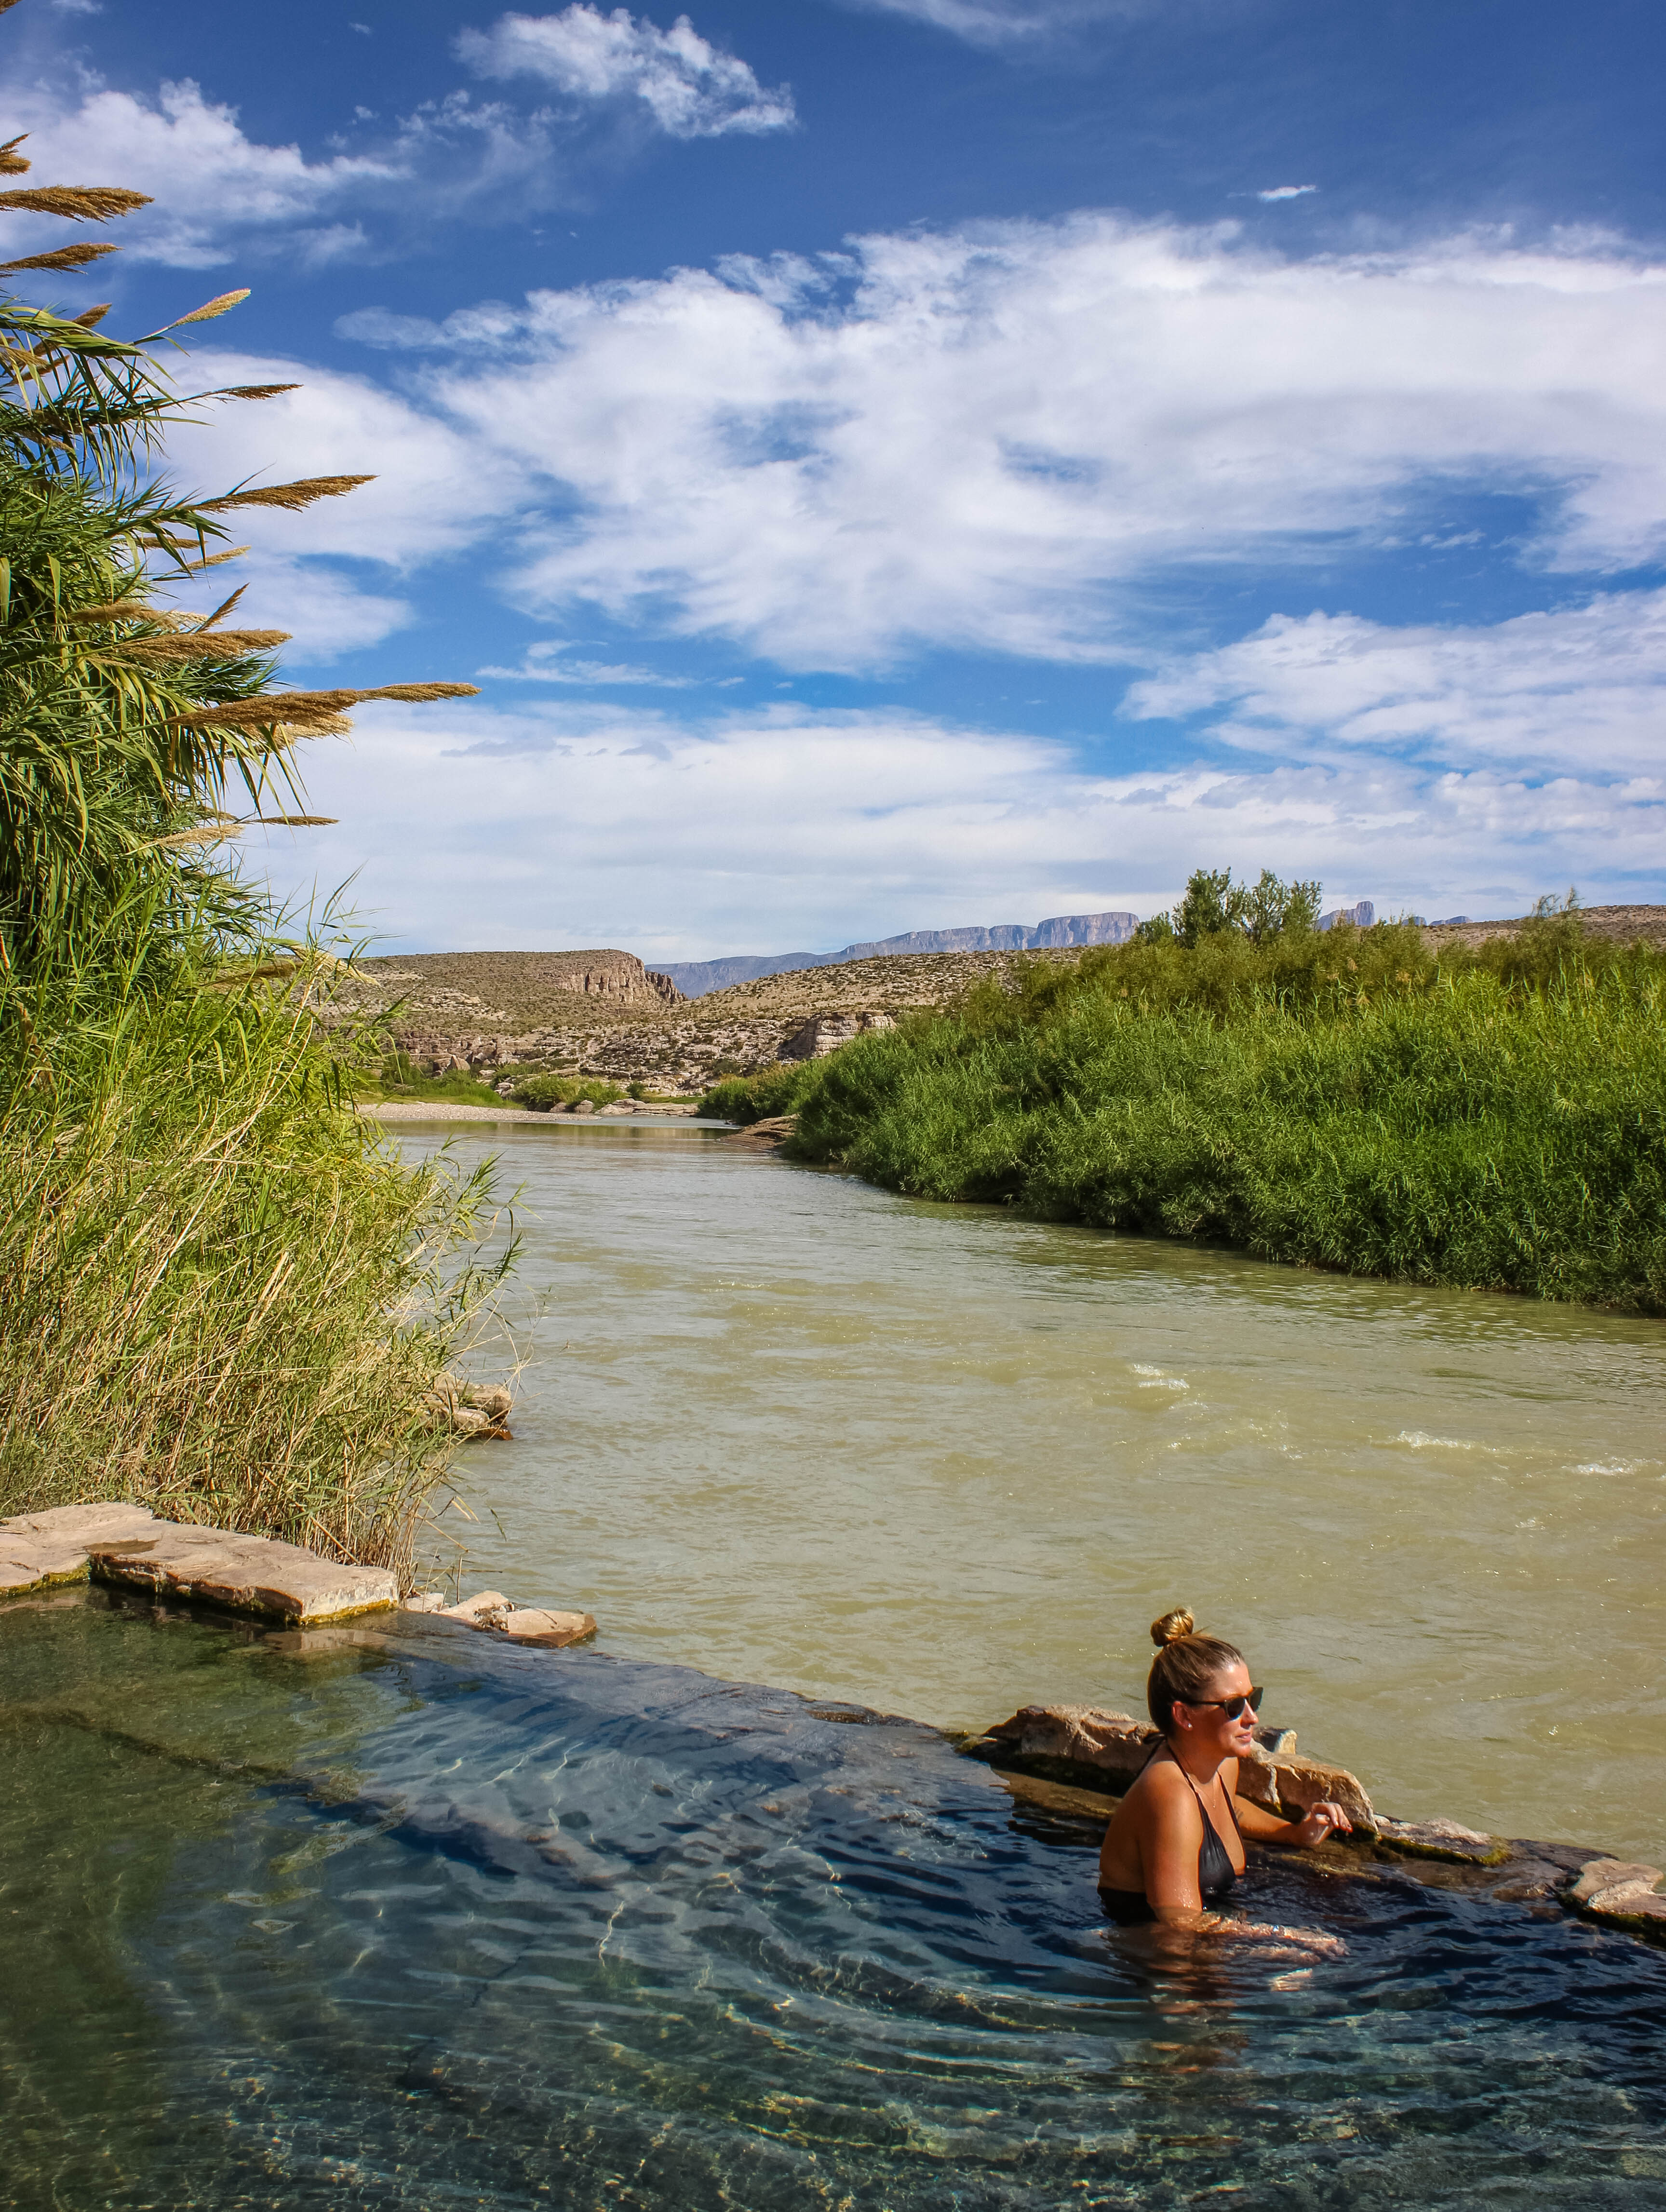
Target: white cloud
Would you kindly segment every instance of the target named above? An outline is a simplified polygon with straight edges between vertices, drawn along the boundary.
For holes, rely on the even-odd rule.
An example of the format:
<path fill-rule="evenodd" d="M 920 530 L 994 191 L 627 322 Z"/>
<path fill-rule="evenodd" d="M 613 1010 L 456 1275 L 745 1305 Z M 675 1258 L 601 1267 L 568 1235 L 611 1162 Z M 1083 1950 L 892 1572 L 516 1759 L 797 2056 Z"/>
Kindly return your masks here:
<path fill-rule="evenodd" d="M 668 32 L 620 7 L 605 15 L 593 5 L 576 4 L 550 16 L 505 14 L 486 31 L 464 29 L 455 41 L 459 55 L 480 75 L 497 80 L 530 75 L 571 98 L 593 102 L 632 101 L 645 108 L 658 129 L 678 139 L 763 132 L 790 128 L 796 118 L 788 88 L 765 89 L 746 62 L 716 49 L 696 31 L 688 16 L 679 16 Z"/>
<path fill-rule="evenodd" d="M 183 394 L 222 387 L 298 382 L 300 389 L 265 401 L 207 405 L 169 435 L 168 477 L 184 494 L 212 495 L 247 482 L 262 485 L 316 476 L 373 474 L 374 481 L 296 513 L 249 507 L 224 517 L 236 540 L 254 548 L 248 559 L 190 586 L 186 596 L 192 605 L 222 578 L 251 584 L 239 617 L 292 631 L 285 659 L 304 664 L 377 641 L 416 619 L 408 599 L 385 588 L 464 550 L 514 510 L 516 491 L 509 464 L 410 404 L 362 379 L 275 357 L 214 349 L 195 353 L 177 380 Z"/>
<path fill-rule="evenodd" d="M 1306 184 L 1297 185 L 1281 185 L 1260 190 L 1256 196 L 1263 203 L 1274 203 L 1286 201 L 1316 193 L 1318 188 L 1316 185 Z"/>
<path fill-rule="evenodd" d="M 1055 34 L 1097 20 L 1126 18 L 1149 11 L 1150 0 L 845 0 L 848 5 L 909 16 L 978 45 L 995 46 L 1035 44 Z"/>
<path fill-rule="evenodd" d="M 1537 788 L 1490 768 L 1444 775 L 1370 756 L 1268 769 L 1191 768 L 1116 777 L 1088 774 L 1061 748 L 1019 735 L 958 729 L 903 714 L 742 714 L 690 727 L 649 711 L 573 707 L 502 714 L 483 707 L 429 710 L 366 708 L 353 742 L 316 749 L 305 763 L 312 800 L 341 827 L 271 849 L 275 882 L 290 896 L 360 872 L 354 896 L 390 939 L 437 947 L 618 943 L 652 959 L 831 945 L 908 927 L 1013 920 L 1126 905 L 1147 912 L 1168 904 L 1198 864 L 1323 877 L 1333 897 L 1374 896 L 1381 910 L 1520 912 L 1538 891 L 1578 879 L 1590 896 L 1631 895 L 1657 875 L 1666 814 L 1666 778 L 1565 777 Z"/>
<path fill-rule="evenodd" d="M 35 176 L 42 182 L 112 182 L 153 195 L 156 204 L 112 227 L 111 237 L 133 258 L 186 267 L 210 267 L 229 258 L 228 236 L 238 231 L 281 230 L 286 252 L 331 258 L 347 235 L 339 226 L 313 229 L 321 213 L 344 193 L 391 179 L 398 172 L 383 161 L 342 155 L 309 163 L 296 146 L 261 145 L 245 136 L 234 107 L 206 100 L 196 82 L 164 82 L 154 100 L 98 86 L 75 98 L 46 83 L 15 88 L 9 96 L 9 128 L 27 131 Z M 46 218 L 36 218 L 30 236 L 47 237 Z"/>
<path fill-rule="evenodd" d="M 242 536 L 277 550 L 370 561 L 403 574 L 457 551 L 501 525 L 517 503 L 514 460 L 368 380 L 275 356 L 215 348 L 192 352 L 187 370 L 176 373 L 182 392 L 294 382 L 301 388 L 269 400 L 204 406 L 201 421 L 170 433 L 168 474 L 184 490 L 213 493 L 247 479 L 259 484 L 337 474 L 374 473 L 375 480 L 344 496 L 324 499 L 298 514 L 255 508 L 227 518 Z"/>
<path fill-rule="evenodd" d="M 483 678 L 581 687 L 608 686 L 648 687 L 680 690 L 695 688 L 700 679 L 662 672 L 647 666 L 562 658 L 571 650 L 570 641 L 543 640 L 529 644 L 520 666 L 483 665 L 475 672 Z"/>
<path fill-rule="evenodd" d="M 1088 659 L 1148 659 L 1153 604 L 1190 593 L 1189 572 L 1250 563 L 1262 575 L 1395 543 L 1474 489 L 1521 495 L 1541 515 L 1526 559 L 1556 569 L 1616 571 L 1666 549 L 1666 393 L 1657 368 L 1666 339 L 1666 270 L 1597 243 L 1529 252 L 1496 237 L 1298 261 L 1258 248 L 1226 227 L 1202 232 L 1091 216 L 864 240 L 806 278 L 793 261 L 532 295 L 523 313 L 493 308 L 466 331 L 467 369 L 430 368 L 421 388 L 476 443 L 517 470 L 550 519 L 529 523 L 514 588 L 538 609 L 587 600 L 678 632 L 725 635 L 789 665 L 869 671 L 923 645 Z M 421 343 L 443 346 L 447 331 L 424 325 Z"/>
<path fill-rule="evenodd" d="M 1230 742 L 1282 754 L 1363 750 L 1529 772 L 1562 770 L 1611 777 L 1666 774 L 1666 590 L 1602 596 L 1583 607 L 1526 615 L 1488 627 L 1389 627 L 1348 616 L 1279 617 L 1235 645 L 1194 657 L 1131 689 L 1125 710 L 1151 718 L 1225 712 L 1213 731 Z"/>

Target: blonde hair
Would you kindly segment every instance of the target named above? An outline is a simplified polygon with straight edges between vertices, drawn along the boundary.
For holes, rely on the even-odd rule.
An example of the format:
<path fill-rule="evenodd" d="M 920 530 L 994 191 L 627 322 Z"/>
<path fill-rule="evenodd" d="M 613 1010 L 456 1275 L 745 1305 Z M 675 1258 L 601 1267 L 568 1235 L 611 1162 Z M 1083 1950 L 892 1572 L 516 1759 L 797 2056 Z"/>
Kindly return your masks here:
<path fill-rule="evenodd" d="M 1152 1723 L 1166 1738 L 1174 1732 L 1173 1706 L 1176 1702 L 1200 1702 L 1217 1676 L 1226 1668 L 1243 1662 L 1243 1656 L 1233 1645 L 1213 1637 L 1196 1633 L 1194 1615 L 1187 1609 L 1174 1609 L 1151 1624 L 1150 1634 L 1158 1650 L 1147 1678 L 1147 1703 Z"/>

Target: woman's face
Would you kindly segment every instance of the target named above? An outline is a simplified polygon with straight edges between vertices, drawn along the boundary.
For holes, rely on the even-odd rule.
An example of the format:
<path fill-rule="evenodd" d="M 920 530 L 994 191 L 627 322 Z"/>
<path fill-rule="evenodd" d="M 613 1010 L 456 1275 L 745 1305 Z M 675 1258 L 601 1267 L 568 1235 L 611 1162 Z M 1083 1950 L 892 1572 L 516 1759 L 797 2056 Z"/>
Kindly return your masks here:
<path fill-rule="evenodd" d="M 1220 1757 L 1243 1757 L 1252 1748 L 1257 1716 L 1245 1705 L 1237 1721 L 1229 1720 L 1219 1702 L 1201 1702 L 1195 1704 L 1177 1703 L 1175 1711 L 1177 1729 L 1184 1741 Z M 1218 1671 L 1200 1692 L 1200 1699 L 1225 1700 L 1249 1694 L 1253 1684 L 1246 1664 L 1238 1661 Z"/>

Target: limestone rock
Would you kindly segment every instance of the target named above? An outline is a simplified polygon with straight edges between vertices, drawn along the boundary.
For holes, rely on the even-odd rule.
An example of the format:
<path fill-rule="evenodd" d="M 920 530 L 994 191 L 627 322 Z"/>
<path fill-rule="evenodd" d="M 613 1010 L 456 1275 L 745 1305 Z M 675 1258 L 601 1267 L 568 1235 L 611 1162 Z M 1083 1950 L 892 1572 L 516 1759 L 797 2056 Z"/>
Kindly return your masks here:
<path fill-rule="evenodd" d="M 1666 1899 L 1642 1882 L 1617 1886 L 1597 1894 L 1583 1908 L 1588 1915 L 1605 1923 L 1631 1930 L 1666 1937 Z"/>
<path fill-rule="evenodd" d="M 1481 1866 L 1499 1865 L 1511 1855 L 1506 1841 L 1444 1819 L 1415 1824 L 1377 1816 L 1378 1841 L 1400 1854 Z"/>
<path fill-rule="evenodd" d="M 583 1640 L 597 1632 L 594 1618 L 586 1613 L 516 1607 L 500 1591 L 482 1591 L 456 1606 L 435 1608 L 439 1617 L 457 1620 L 475 1629 L 502 1634 L 515 1642 L 557 1649 Z"/>
<path fill-rule="evenodd" d="M 895 1017 L 886 1012 L 873 1011 L 826 1013 L 810 1017 L 781 1044 L 776 1057 L 784 1060 L 809 1060 L 828 1055 L 859 1035 L 895 1028 Z"/>
<path fill-rule="evenodd" d="M 1299 1819 L 1322 1801 L 1334 1802 L 1347 1813 L 1355 1829 L 1369 1836 L 1376 1836 L 1379 1825 L 1367 1794 L 1357 1778 L 1347 1771 L 1310 1759 L 1278 1753 L 1271 1759 L 1280 1804 L 1287 1818 Z M 1240 1761 L 1241 1778 L 1246 1763 Z"/>
<path fill-rule="evenodd" d="M 479 1386 L 450 1372 L 442 1372 L 424 1401 L 428 1409 L 457 1435 L 465 1437 L 496 1437 L 508 1439 L 510 1431 L 503 1425 L 513 1404 L 512 1393 L 500 1386 Z"/>
<path fill-rule="evenodd" d="M 1141 1770 L 1158 1740 L 1156 1729 L 1126 1715 L 1088 1706 L 1028 1706 L 988 1731 L 979 1744 L 968 1747 L 1000 1763 L 1020 1764 L 1053 1778 L 1122 1793 Z M 1340 1804 L 1359 1832 L 1374 1837 L 1378 1824 L 1368 1796 L 1357 1778 L 1342 1769 L 1281 1749 L 1268 1751 L 1262 1743 L 1294 1741 L 1289 1731 L 1261 1729 L 1256 1747 L 1239 1761 L 1238 1794 L 1280 1817 L 1299 1819 L 1322 1800 Z"/>
<path fill-rule="evenodd" d="M 398 1580 L 388 1570 L 338 1564 L 303 1548 L 275 1540 L 209 1528 L 155 1522 L 148 1534 L 120 1539 L 96 1538 L 87 1547 L 93 1576 L 303 1625 L 397 1606 Z"/>
<path fill-rule="evenodd" d="M 1568 1894 L 1568 1901 L 1581 1907 L 1596 1907 L 1599 1900 L 1617 1891 L 1651 1893 L 1663 1880 L 1662 1869 L 1643 1863 L 1623 1862 L 1607 1857 L 1597 1857 L 1584 1863 Z"/>
<path fill-rule="evenodd" d="M 400 1609 L 422 1613 L 437 1613 L 446 1609 L 445 1593 L 435 1590 L 426 1590 L 410 1594 L 402 1600 Z"/>
<path fill-rule="evenodd" d="M 593 1616 L 581 1612 L 515 1607 L 496 1622 L 497 1630 L 513 1641 L 550 1648 L 562 1648 L 595 1635 L 597 1625 Z"/>
<path fill-rule="evenodd" d="M 89 1573 L 88 1544 L 98 1539 L 111 1540 L 142 1536 L 162 1526 L 147 1509 L 123 1502 L 107 1502 L 56 1508 L 0 1522 L 0 1595 L 15 1595 L 42 1586 L 82 1580 Z"/>
<path fill-rule="evenodd" d="M 988 1731 L 988 1740 L 1025 1760 L 1085 1769 L 1121 1793 L 1135 1778 L 1146 1762 L 1158 1739 L 1155 1729 L 1126 1715 L 1090 1706 L 1026 1707 Z"/>
<path fill-rule="evenodd" d="M 777 1146 L 792 1134 L 797 1125 L 797 1115 L 767 1117 L 739 1127 L 732 1132 L 727 1141 L 745 1144 Z"/>
<path fill-rule="evenodd" d="M 511 1602 L 502 1592 L 489 1590 L 479 1592 L 454 1606 L 438 1608 L 441 1617 L 459 1620 L 473 1627 L 484 1628 L 495 1626 L 497 1620 L 512 1610 Z"/>

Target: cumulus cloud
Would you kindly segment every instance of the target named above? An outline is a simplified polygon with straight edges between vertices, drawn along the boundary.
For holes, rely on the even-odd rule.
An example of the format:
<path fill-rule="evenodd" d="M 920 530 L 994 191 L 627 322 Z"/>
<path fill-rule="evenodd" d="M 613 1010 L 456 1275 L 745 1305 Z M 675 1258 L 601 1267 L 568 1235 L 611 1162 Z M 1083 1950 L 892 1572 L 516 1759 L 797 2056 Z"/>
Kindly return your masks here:
<path fill-rule="evenodd" d="M 283 359 L 211 349 L 192 355 L 183 391 L 296 382 L 301 388 L 265 402 L 208 405 L 169 435 L 168 474 L 185 493 L 216 492 L 241 483 L 273 483 L 301 477 L 373 473 L 374 480 L 343 497 L 327 498 L 297 514 L 251 507 L 227 519 L 252 553 L 228 575 L 251 584 L 240 616 L 288 629 L 295 637 L 285 657 L 302 665 L 375 642 L 415 618 L 402 586 L 419 570 L 464 550 L 514 511 L 515 489 L 511 465 L 413 404 L 358 377 Z"/>
<path fill-rule="evenodd" d="M 1316 193 L 1318 188 L 1314 184 L 1286 185 L 1262 189 L 1256 195 L 1262 203 L 1274 203 L 1286 201 Z"/>
<path fill-rule="evenodd" d="M 1129 906 L 1149 912 L 1168 904 L 1198 864 L 1322 876 L 1335 897 L 1374 896 L 1381 909 L 1519 911 L 1541 890 L 1577 879 L 1596 897 L 1657 873 L 1666 816 L 1666 778 L 1566 776 L 1536 787 L 1493 768 L 1449 775 L 1371 756 L 1275 766 L 1190 767 L 1131 775 L 1093 775 L 1062 748 L 1018 734 L 963 729 L 904 714 L 745 714 L 690 726 L 651 711 L 578 706 L 502 714 L 482 705 L 462 709 L 365 708 L 354 741 L 316 750 L 304 766 L 313 800 L 341 827 L 271 851 L 274 882 L 290 896 L 359 872 L 355 895 L 391 939 L 429 945 L 618 943 L 654 959 L 831 945 L 895 930 Z"/>
<path fill-rule="evenodd" d="M 1300 260 L 1275 255 L 1225 227 L 1204 231 L 1091 216 L 862 240 L 819 269 L 790 261 L 532 295 L 513 316 L 496 307 L 455 335 L 423 325 L 419 342 L 441 350 L 420 386 L 433 408 L 525 477 L 532 505 L 512 588 L 537 609 L 587 600 L 678 633 L 726 635 L 787 665 L 869 672 L 924 645 L 1090 660 L 1146 659 L 1155 605 L 1173 608 L 1196 574 L 1250 563 L 1261 576 L 1394 544 L 1453 497 L 1479 489 L 1520 495 L 1539 514 L 1521 557 L 1547 568 L 1613 573 L 1666 548 L 1666 393 L 1657 371 L 1666 334 L 1666 270 L 1602 245 L 1529 252 L 1495 238 Z M 465 371 L 445 364 L 447 342 L 467 348 Z"/>
<path fill-rule="evenodd" d="M 631 102 L 645 109 L 657 129 L 680 139 L 781 131 L 795 122 L 792 96 L 787 87 L 766 89 L 746 62 L 714 48 L 684 15 L 666 31 L 620 7 L 606 15 L 592 4 L 575 4 L 554 15 L 503 15 L 487 30 L 465 29 L 455 40 L 459 55 L 480 75 L 495 80 L 531 76 L 570 98 L 593 102 Z"/>
<path fill-rule="evenodd" d="M 260 145 L 244 134 L 234 107 L 207 100 L 195 81 L 165 82 L 153 99 L 100 86 L 71 94 L 48 83 L 16 88 L 8 98 L 12 129 L 27 131 L 35 173 L 42 182 L 112 182 L 153 195 L 156 204 L 126 218 L 113 235 L 131 257 L 186 267 L 208 267 L 228 259 L 231 234 L 265 229 L 282 231 L 285 250 L 304 258 L 336 258 L 353 235 L 350 227 L 319 223 L 326 210 L 344 194 L 389 180 L 398 172 L 385 160 L 342 155 L 310 163 L 295 146 Z M 44 240 L 46 219 L 31 219 Z"/>
<path fill-rule="evenodd" d="M 1131 688 L 1124 709 L 1140 717 L 1212 716 L 1212 732 L 1234 744 L 1282 753 L 1383 751 L 1445 763 L 1614 775 L 1666 774 L 1666 590 L 1604 595 L 1581 607 L 1529 614 L 1487 627 L 1386 626 L 1347 616 L 1278 617 L 1238 643 L 1188 659 Z"/>

